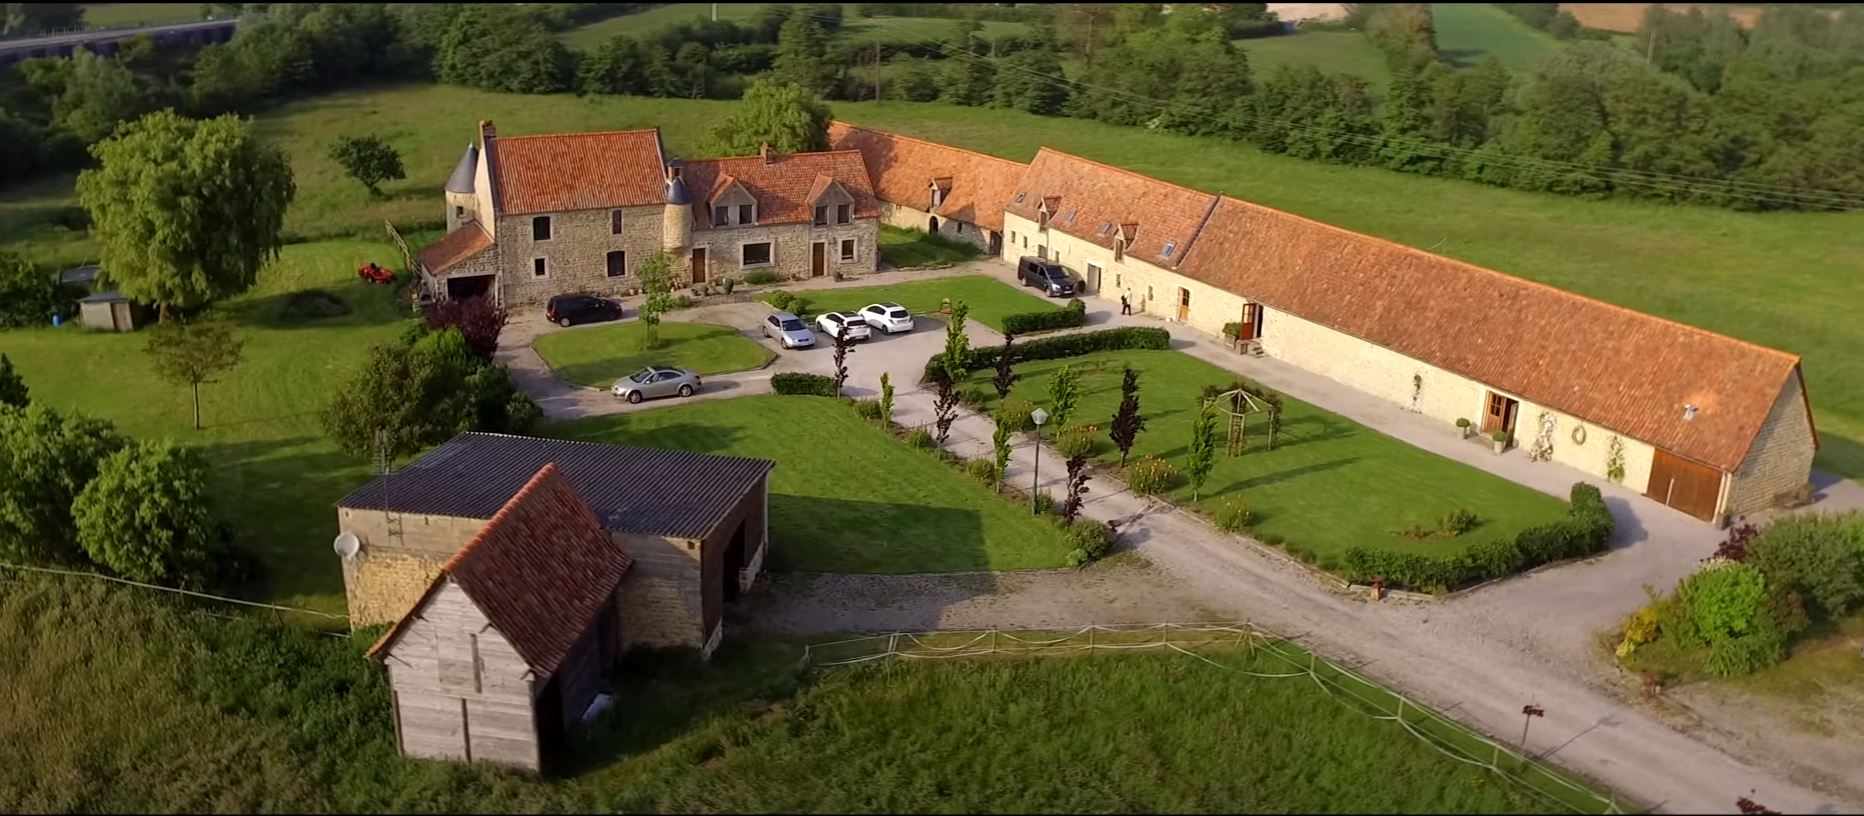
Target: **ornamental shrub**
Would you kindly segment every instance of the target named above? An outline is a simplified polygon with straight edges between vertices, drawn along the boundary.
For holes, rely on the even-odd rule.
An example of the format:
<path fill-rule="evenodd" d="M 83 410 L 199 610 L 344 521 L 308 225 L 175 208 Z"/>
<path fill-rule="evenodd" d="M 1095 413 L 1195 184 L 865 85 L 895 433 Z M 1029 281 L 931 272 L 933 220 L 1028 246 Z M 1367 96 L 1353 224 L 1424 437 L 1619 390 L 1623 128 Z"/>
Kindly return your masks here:
<path fill-rule="evenodd" d="M 1110 549 L 1113 542 L 1113 533 L 1106 523 L 1089 519 L 1077 519 L 1067 527 L 1064 533 L 1065 540 L 1072 550 L 1085 553 L 1089 560 L 1097 560 L 1105 556 Z"/>
<path fill-rule="evenodd" d="M 922 450 L 930 450 L 936 448 L 936 443 L 931 434 L 923 428 L 915 428 L 907 433 L 904 438 L 905 443 L 910 447 Z"/>
<path fill-rule="evenodd" d="M 1066 334 L 1017 344 L 1014 352 L 1018 361 L 1060 359 L 1104 351 L 1140 349 L 1145 350 L 1169 350 L 1171 337 L 1166 330 L 1148 327 L 1122 327 L 1097 331 Z M 960 365 L 964 370 L 973 371 L 994 367 L 1001 346 L 968 349 Z M 932 382 L 943 367 L 942 352 L 928 359 L 922 382 Z"/>
<path fill-rule="evenodd" d="M 1150 496 L 1162 494 L 1173 487 L 1178 478 L 1178 472 L 1175 466 L 1148 453 L 1127 468 L 1127 479 L 1128 487 L 1134 494 Z"/>
<path fill-rule="evenodd" d="M 1020 335 L 1028 333 L 1048 331 L 1077 327 L 1085 325 L 1085 304 L 1080 298 L 1071 298 L 1064 308 L 1006 315 L 1003 319 L 1003 329 L 1006 333 Z"/>
<path fill-rule="evenodd" d="M 1766 527 L 1749 543 L 1747 561 L 1763 574 L 1769 586 L 1793 589 L 1810 602 L 1814 611 L 1825 620 L 1839 619 L 1864 600 L 1864 553 L 1860 552 L 1859 542 L 1864 539 L 1864 513 L 1841 515 L 1802 515 L 1783 518 Z"/>
<path fill-rule="evenodd" d="M 777 282 L 782 279 L 776 272 L 768 270 L 756 270 L 745 274 L 742 279 L 746 284 L 753 285 L 763 285 Z"/>
<path fill-rule="evenodd" d="M 1761 619 L 1767 592 L 1766 581 L 1760 570 L 1746 564 L 1723 563 L 1709 566 L 1686 579 L 1679 592 L 1689 610 L 1689 615 L 1701 637 L 1711 643 L 1754 633 L 1762 627 Z"/>
<path fill-rule="evenodd" d="M 993 462 L 987 459 L 974 459 L 966 462 L 965 471 L 967 475 L 986 485 L 994 484 L 996 480 L 996 470 Z"/>
<path fill-rule="evenodd" d="M 867 399 L 853 401 L 853 407 L 860 418 L 870 421 L 878 422 L 883 414 L 881 404 L 876 400 Z"/>
<path fill-rule="evenodd" d="M 1001 421 L 1006 421 L 1013 431 L 1020 432 L 1028 432 L 1035 429 L 1035 425 L 1031 416 L 1035 407 L 1031 401 L 1019 398 L 1013 398 L 1002 401 L 999 405 L 995 416 Z"/>
<path fill-rule="evenodd" d="M 772 390 L 778 394 L 834 397 L 838 395 L 834 378 L 823 375 L 793 372 L 781 372 L 773 375 L 771 379 Z"/>
<path fill-rule="evenodd" d="M 1071 459 L 1077 456 L 1090 455 L 1094 452 L 1099 428 L 1093 425 L 1080 425 L 1060 431 L 1053 440 L 1053 450 L 1064 459 Z"/>
<path fill-rule="evenodd" d="M 1233 496 L 1223 500 L 1219 505 L 1215 515 L 1216 525 L 1225 532 L 1238 533 L 1248 530 L 1255 521 L 1253 510 L 1242 496 Z"/>

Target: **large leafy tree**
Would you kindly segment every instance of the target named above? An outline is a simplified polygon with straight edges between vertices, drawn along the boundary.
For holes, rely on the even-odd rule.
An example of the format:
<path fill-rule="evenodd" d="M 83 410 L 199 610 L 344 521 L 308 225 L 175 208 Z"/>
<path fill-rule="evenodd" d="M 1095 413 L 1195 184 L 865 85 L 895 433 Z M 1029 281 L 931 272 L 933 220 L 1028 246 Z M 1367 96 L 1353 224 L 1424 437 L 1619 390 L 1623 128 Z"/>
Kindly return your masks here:
<path fill-rule="evenodd" d="M 549 93 L 565 89 L 569 85 L 571 57 L 565 48 L 532 12 L 512 6 L 468 5 L 454 16 L 436 54 L 436 74 L 442 82 L 511 93 Z"/>
<path fill-rule="evenodd" d="M 386 181 L 404 179 L 406 175 L 400 155 L 395 148 L 379 137 L 371 135 L 359 136 L 345 136 L 337 138 L 330 146 L 328 156 L 342 167 L 347 175 L 363 184 L 372 198 L 381 197 L 380 184 Z"/>
<path fill-rule="evenodd" d="M 193 452 L 166 442 L 145 442 L 117 451 L 100 464 L 95 478 L 83 490 L 72 507 L 79 545 L 94 563 L 131 580 L 200 587 L 213 569 L 213 555 L 220 545 L 220 530 L 213 518 L 205 466 Z"/>
<path fill-rule="evenodd" d="M 145 349 L 158 376 L 171 384 L 190 387 L 192 394 L 192 413 L 193 429 L 201 429 L 200 398 L 200 385 L 214 382 L 218 375 L 233 368 L 241 362 L 244 342 L 225 319 L 216 317 L 191 320 L 174 320 L 161 323 L 148 332 Z"/>
<path fill-rule="evenodd" d="M 53 313 L 68 313 L 71 306 L 69 293 L 60 288 L 52 273 L 38 267 L 19 256 L 10 253 L 0 252 L 0 327 L 45 325 Z"/>
<path fill-rule="evenodd" d="M 0 405 L 0 559 L 20 563 L 79 563 L 84 559 L 78 546 L 72 512 L 74 501 L 95 476 L 102 460 L 129 444 L 108 422 L 75 416 L 67 417 L 36 403 L 24 408 Z"/>
<path fill-rule="evenodd" d="M 101 166 L 80 173 L 77 191 L 92 220 L 91 232 L 99 244 L 104 276 L 128 298 L 160 306 L 165 315 L 174 309 L 193 309 L 250 289 L 261 267 L 278 253 L 284 214 L 296 191 L 290 166 L 280 149 L 258 138 L 247 123 L 231 115 L 198 122 L 164 110 L 141 119 L 92 149 Z"/>
<path fill-rule="evenodd" d="M 57 3 L 6 3 L 0 6 L 4 10 L 0 20 L 0 35 L 18 36 L 77 28 L 83 21 L 83 4 Z"/>
<path fill-rule="evenodd" d="M 14 368 L 11 358 L 0 352 L 0 406 L 11 406 L 23 408 L 30 403 L 29 389 L 23 379 Z"/>
<path fill-rule="evenodd" d="M 828 59 L 828 40 L 820 25 L 808 13 L 792 13 L 782 25 L 779 33 L 772 74 L 775 79 L 797 85 L 812 94 L 821 95 L 828 94 L 834 83 L 837 67 Z"/>
<path fill-rule="evenodd" d="M 716 126 L 711 133 L 713 151 L 723 155 L 751 155 L 766 143 L 775 151 L 787 153 L 826 150 L 828 145 L 827 127 L 832 115 L 828 107 L 798 84 L 760 77 L 749 86 L 735 112 Z"/>
<path fill-rule="evenodd" d="M 584 56 L 579 66 L 577 88 L 582 93 L 616 94 L 644 96 L 653 94 L 656 89 L 650 69 L 654 64 L 654 53 L 637 39 L 627 36 L 617 36 L 608 40 Z"/>
<path fill-rule="evenodd" d="M 117 60 L 100 56 L 81 48 L 72 58 L 64 86 L 53 105 L 54 122 L 88 145 L 109 136 L 119 124 L 137 117 L 159 106 L 160 100 L 149 83 L 140 79 Z"/>

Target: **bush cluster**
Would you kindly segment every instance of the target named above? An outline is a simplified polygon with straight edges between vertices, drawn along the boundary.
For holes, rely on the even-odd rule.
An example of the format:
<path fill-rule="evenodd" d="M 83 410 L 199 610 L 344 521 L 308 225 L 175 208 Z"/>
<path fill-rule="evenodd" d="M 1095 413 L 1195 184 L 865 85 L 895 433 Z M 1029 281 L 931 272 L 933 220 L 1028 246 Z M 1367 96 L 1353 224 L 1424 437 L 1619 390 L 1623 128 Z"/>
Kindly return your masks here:
<path fill-rule="evenodd" d="M 1031 416 L 1035 408 L 1034 403 L 1029 400 L 1020 398 L 1009 398 L 1000 403 L 996 412 L 996 416 L 999 421 L 1007 421 L 1012 431 L 1017 432 L 1026 432 L 1033 431 L 1036 427 Z"/>
<path fill-rule="evenodd" d="M 769 270 L 756 270 L 746 273 L 743 277 L 744 283 L 748 285 L 764 285 L 778 282 L 783 278 L 776 272 Z"/>
<path fill-rule="evenodd" d="M 1341 573 L 1350 581 L 1366 583 L 1382 577 L 1387 586 L 1426 591 L 1446 591 L 1464 585 L 1506 576 L 1527 568 L 1603 552 L 1609 543 L 1614 523 L 1597 487 L 1582 482 L 1573 485 L 1567 517 L 1523 530 L 1513 540 L 1503 539 L 1481 542 L 1454 556 L 1444 557 L 1355 546 L 1344 553 Z"/>
<path fill-rule="evenodd" d="M 922 450 L 931 450 L 937 448 L 936 442 L 929 431 L 922 428 L 914 428 L 905 434 L 904 441 L 909 447 Z"/>
<path fill-rule="evenodd" d="M 1086 323 L 1085 304 L 1080 298 L 1071 298 L 1063 309 L 1011 314 L 1003 317 L 1003 330 L 1007 333 L 1019 335 L 1031 333 L 1078 327 Z"/>
<path fill-rule="evenodd" d="M 1148 327 L 1123 327 L 1098 331 L 1069 334 L 1016 344 L 1015 355 L 1018 361 L 1061 359 L 1105 351 L 1124 350 L 1169 350 L 1171 337 L 1166 330 Z M 969 349 L 961 367 L 969 372 L 994 367 L 1001 352 L 1001 346 Z M 933 382 L 943 368 L 943 352 L 928 359 L 921 382 Z"/>
<path fill-rule="evenodd" d="M 1242 496 L 1233 496 L 1224 500 L 1219 504 L 1215 514 L 1216 525 L 1225 532 L 1238 533 L 1246 531 L 1255 523 L 1254 511 Z"/>
<path fill-rule="evenodd" d="M 806 312 L 809 302 L 807 298 L 785 290 L 776 290 L 759 295 L 759 299 L 767 303 L 777 310 L 789 312 L 800 317 Z"/>
<path fill-rule="evenodd" d="M 1127 486 L 1136 495 L 1159 495 L 1171 489 L 1178 479 L 1178 471 L 1175 466 L 1151 454 L 1146 454 L 1127 468 Z"/>
<path fill-rule="evenodd" d="M 782 372 L 773 375 L 771 379 L 772 388 L 777 394 L 833 397 L 837 396 L 836 382 L 833 377 L 815 374 L 791 372 Z"/>
<path fill-rule="evenodd" d="M 1078 566 L 1104 557 L 1111 548 L 1113 541 L 1113 531 L 1106 523 L 1083 518 L 1074 521 L 1064 529 L 1064 540 L 1070 548 L 1067 558 L 1071 566 Z"/>
<path fill-rule="evenodd" d="M 882 407 L 878 400 L 854 400 L 853 405 L 858 417 L 871 422 L 878 422 L 882 417 Z"/>
<path fill-rule="evenodd" d="M 1084 455 L 1090 455 L 1094 453 L 1100 429 L 1095 425 L 1078 425 L 1061 431 L 1054 436 L 1053 447 L 1055 452 L 1065 460 Z"/>

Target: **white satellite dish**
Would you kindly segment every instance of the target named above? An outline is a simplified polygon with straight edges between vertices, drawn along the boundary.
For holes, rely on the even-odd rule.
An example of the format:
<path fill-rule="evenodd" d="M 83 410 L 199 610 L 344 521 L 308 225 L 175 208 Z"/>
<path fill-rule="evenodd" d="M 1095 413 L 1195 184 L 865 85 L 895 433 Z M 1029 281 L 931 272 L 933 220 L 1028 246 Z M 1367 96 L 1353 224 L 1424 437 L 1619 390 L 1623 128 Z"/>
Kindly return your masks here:
<path fill-rule="evenodd" d="M 346 559 L 354 557 L 360 551 L 361 543 L 358 537 L 353 533 L 346 531 L 339 534 L 333 542 L 333 548 L 338 555 Z"/>

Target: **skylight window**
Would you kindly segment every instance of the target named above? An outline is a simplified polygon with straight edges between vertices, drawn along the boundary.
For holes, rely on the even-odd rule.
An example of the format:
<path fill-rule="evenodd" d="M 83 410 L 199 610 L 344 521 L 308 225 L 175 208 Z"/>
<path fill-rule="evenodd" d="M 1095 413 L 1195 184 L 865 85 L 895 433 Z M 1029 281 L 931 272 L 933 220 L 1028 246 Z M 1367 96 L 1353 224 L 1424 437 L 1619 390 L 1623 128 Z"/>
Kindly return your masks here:
<path fill-rule="evenodd" d="M 1176 246 L 1174 241 L 1167 241 L 1164 245 L 1161 252 L 1162 257 L 1169 257 L 1174 253 Z"/>
<path fill-rule="evenodd" d="M 1018 192 L 1014 198 L 1014 202 L 1019 204 L 1024 202 L 1026 198 L 1026 192 Z"/>
<path fill-rule="evenodd" d="M 1104 222 L 1099 226 L 1098 234 L 1102 236 L 1108 235 L 1111 231 L 1112 225 L 1108 222 Z"/>
<path fill-rule="evenodd" d="M 1069 224 L 1073 224 L 1076 219 L 1077 211 L 1071 210 L 1065 215 L 1065 223 Z"/>

